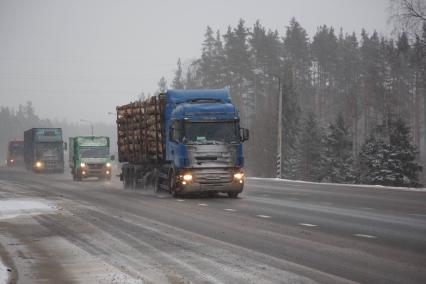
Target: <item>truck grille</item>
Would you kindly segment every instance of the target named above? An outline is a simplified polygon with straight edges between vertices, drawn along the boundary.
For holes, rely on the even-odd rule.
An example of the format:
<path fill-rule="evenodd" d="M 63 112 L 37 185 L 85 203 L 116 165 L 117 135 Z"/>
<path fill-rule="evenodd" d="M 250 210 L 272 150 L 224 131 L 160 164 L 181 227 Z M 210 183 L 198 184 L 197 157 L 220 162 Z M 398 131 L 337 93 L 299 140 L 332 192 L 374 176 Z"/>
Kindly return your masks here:
<path fill-rule="evenodd" d="M 89 169 L 98 170 L 99 170 L 103 168 L 103 164 L 88 164 Z"/>
<path fill-rule="evenodd" d="M 42 161 L 44 162 L 44 166 L 45 170 L 49 170 L 58 169 L 62 168 L 62 163 L 58 161 L 50 160 L 44 160 L 46 161 Z"/>
<path fill-rule="evenodd" d="M 194 178 L 194 182 L 196 182 L 202 184 L 216 184 L 229 183 L 233 181 L 233 173 L 229 171 L 211 170 L 204 170 L 202 171 L 197 171 L 193 173 Z"/>

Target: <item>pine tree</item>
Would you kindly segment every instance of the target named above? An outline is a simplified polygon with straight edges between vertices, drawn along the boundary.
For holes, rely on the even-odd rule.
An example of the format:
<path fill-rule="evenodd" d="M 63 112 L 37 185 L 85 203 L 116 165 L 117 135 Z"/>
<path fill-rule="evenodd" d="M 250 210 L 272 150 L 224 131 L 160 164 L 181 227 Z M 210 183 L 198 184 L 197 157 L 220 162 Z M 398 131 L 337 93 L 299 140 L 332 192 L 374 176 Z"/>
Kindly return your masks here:
<path fill-rule="evenodd" d="M 295 163 L 297 167 L 297 178 L 302 180 L 318 182 L 322 180 L 322 173 L 321 164 L 323 152 L 323 135 L 322 131 L 317 122 L 314 115 L 311 112 L 305 120 L 304 120 L 298 142 L 298 151 Z"/>
<path fill-rule="evenodd" d="M 285 37 L 283 43 L 282 55 L 284 59 L 283 65 L 286 66 L 285 68 L 292 73 L 291 75 L 293 82 L 294 98 L 297 104 L 302 107 L 302 112 L 306 114 L 313 111 L 311 107 L 314 103 L 312 94 L 311 77 L 311 68 L 312 64 L 309 45 L 309 41 L 306 30 L 297 22 L 295 18 L 291 18 L 290 24 L 287 28 Z M 286 72 L 288 71 L 282 70 L 282 71 Z"/>
<path fill-rule="evenodd" d="M 216 46 L 215 39 L 213 35 L 213 31 L 210 26 L 207 26 L 204 41 L 202 45 L 202 54 L 200 60 L 200 71 L 202 79 L 201 79 L 203 87 L 210 88 L 214 86 L 216 82 L 216 72 L 214 64 L 214 58 L 215 54 L 214 53 Z"/>
<path fill-rule="evenodd" d="M 392 151 L 389 162 L 391 170 L 395 173 L 395 179 L 392 185 L 399 186 L 419 186 L 418 174 L 422 171 L 422 167 L 416 162 L 417 151 L 417 147 L 411 143 L 410 130 L 401 118 L 400 118 L 393 122 L 389 139 Z"/>
<path fill-rule="evenodd" d="M 329 124 L 329 133 L 326 135 L 324 143 L 325 150 L 322 165 L 324 173 L 323 181 L 326 181 L 336 183 L 350 183 L 355 181 L 355 177 L 353 168 L 352 149 L 352 141 L 348 129 L 345 125 L 343 117 L 340 113 L 334 123 Z"/>
<path fill-rule="evenodd" d="M 158 84 L 158 89 L 157 93 L 164 93 L 167 89 L 168 88 L 167 85 L 167 80 L 163 77 L 165 76 L 162 76 L 159 81 Z"/>
<path fill-rule="evenodd" d="M 282 138 L 283 172 L 284 177 L 291 179 L 297 177 L 299 169 L 297 159 L 298 161 L 298 152 L 300 145 L 298 142 L 298 137 L 301 130 L 299 124 L 301 116 L 301 110 L 295 97 L 292 74 L 290 71 L 287 71 L 283 81 L 285 82 L 282 87 L 281 94 L 283 97 L 282 120 Z M 311 119 L 315 122 L 312 112 L 307 120 Z"/>
<path fill-rule="evenodd" d="M 415 160 L 417 149 L 410 141 L 410 131 L 402 119 L 386 123 L 389 125 L 389 132 L 382 126 L 383 131 L 376 131 L 383 134 L 381 136 L 376 134 L 368 139 L 361 149 L 360 158 L 360 183 L 375 184 L 389 186 L 419 186 L 418 175 L 423 169 Z"/>
<path fill-rule="evenodd" d="M 183 89 L 184 87 L 184 85 L 182 77 L 182 70 L 181 61 L 179 57 L 177 64 L 177 69 L 175 73 L 175 76 L 172 83 L 172 88 L 179 89 Z"/>
<path fill-rule="evenodd" d="M 314 35 L 311 47 L 314 60 L 314 75 L 316 87 L 316 93 L 315 104 L 319 119 L 323 123 L 332 119 L 332 115 L 336 108 L 335 104 L 340 102 L 336 88 L 338 44 L 337 43 L 337 38 L 332 27 L 328 27 L 324 25 L 318 29 L 317 33 Z"/>

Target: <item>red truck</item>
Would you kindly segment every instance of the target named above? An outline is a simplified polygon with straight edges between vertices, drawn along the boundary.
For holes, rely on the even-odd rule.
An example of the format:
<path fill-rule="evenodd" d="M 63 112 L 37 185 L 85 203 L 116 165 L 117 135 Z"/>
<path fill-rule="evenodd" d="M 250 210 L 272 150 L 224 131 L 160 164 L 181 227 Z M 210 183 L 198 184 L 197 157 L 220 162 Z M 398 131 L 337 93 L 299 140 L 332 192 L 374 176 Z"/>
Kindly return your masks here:
<path fill-rule="evenodd" d="M 23 166 L 24 164 L 24 141 L 20 140 L 13 140 L 8 143 L 7 166 L 11 167 L 18 166 Z"/>

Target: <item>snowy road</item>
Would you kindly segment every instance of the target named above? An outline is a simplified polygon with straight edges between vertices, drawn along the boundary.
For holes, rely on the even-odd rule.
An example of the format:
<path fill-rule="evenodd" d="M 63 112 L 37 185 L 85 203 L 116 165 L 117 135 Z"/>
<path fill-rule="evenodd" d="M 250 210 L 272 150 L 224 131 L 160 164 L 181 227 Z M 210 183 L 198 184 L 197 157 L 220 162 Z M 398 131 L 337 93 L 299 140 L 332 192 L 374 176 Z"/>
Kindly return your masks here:
<path fill-rule="evenodd" d="M 10 280 L 20 283 L 294 283 L 426 283 L 426 192 L 360 187 L 347 187 L 254 179 L 248 181 L 245 190 L 238 200 L 222 197 L 173 199 L 167 193 L 155 194 L 150 190 L 124 190 L 117 180 L 110 182 L 85 181 L 74 183 L 68 175 L 34 175 L 23 171 L 0 169 L 0 202 L 3 206 L 3 214 L 0 207 L 0 260 L 11 268 Z M 29 200 L 37 202 L 38 206 L 6 213 L 6 203 L 22 207 Z"/>

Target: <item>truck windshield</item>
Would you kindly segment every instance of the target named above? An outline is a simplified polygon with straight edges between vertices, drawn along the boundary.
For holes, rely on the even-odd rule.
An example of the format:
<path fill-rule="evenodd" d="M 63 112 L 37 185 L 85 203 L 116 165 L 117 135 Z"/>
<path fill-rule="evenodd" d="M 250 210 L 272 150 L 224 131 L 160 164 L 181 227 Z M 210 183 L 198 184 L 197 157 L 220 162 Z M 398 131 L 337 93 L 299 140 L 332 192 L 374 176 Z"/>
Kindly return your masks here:
<path fill-rule="evenodd" d="M 240 139 L 238 133 L 238 122 L 185 122 L 184 133 L 185 143 L 195 143 L 199 144 L 220 142 L 218 143 L 238 143 Z"/>
<path fill-rule="evenodd" d="M 81 147 L 80 150 L 80 154 L 81 158 L 105 158 L 109 156 L 109 148 L 107 147 Z"/>
<path fill-rule="evenodd" d="M 62 143 L 37 143 L 36 150 L 36 155 L 37 159 L 58 160 L 60 159 L 61 155 L 62 147 Z"/>
<path fill-rule="evenodd" d="M 11 145 L 9 151 L 11 155 L 16 156 L 23 156 L 24 148 L 23 150 L 23 145 L 16 144 L 12 144 L 14 145 Z"/>

